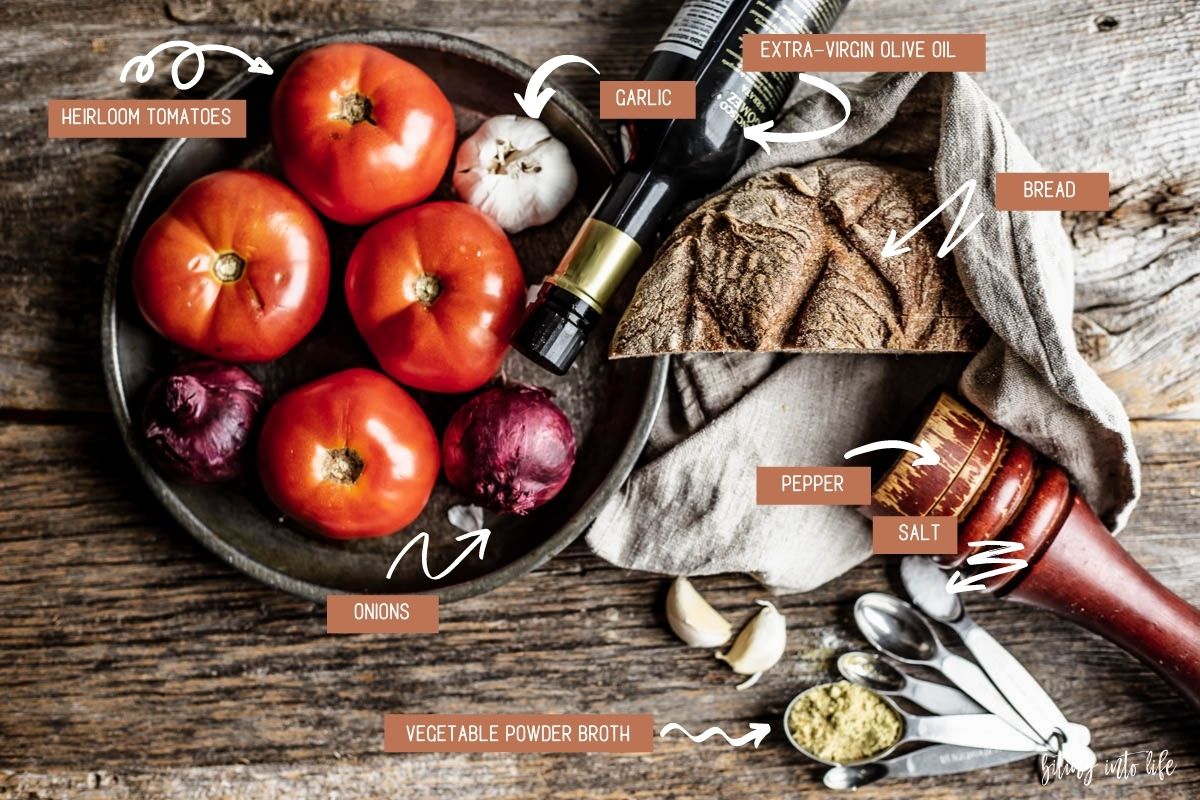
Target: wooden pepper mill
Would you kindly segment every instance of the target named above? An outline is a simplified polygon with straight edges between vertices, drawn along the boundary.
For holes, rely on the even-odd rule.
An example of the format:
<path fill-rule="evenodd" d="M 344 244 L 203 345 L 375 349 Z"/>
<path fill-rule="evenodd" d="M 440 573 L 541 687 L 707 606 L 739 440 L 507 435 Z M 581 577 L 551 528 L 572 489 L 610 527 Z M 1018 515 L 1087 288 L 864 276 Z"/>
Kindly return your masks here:
<path fill-rule="evenodd" d="M 872 513 L 955 516 L 959 519 L 957 554 L 937 557 L 942 566 L 958 568 L 967 576 L 978 569 L 964 563 L 975 550 L 967 543 L 989 540 L 1020 542 L 1024 550 L 1010 555 L 1027 560 L 1027 568 L 983 581 L 989 591 L 1006 599 L 1042 608 L 1094 631 L 1146 663 L 1195 706 L 1200 707 L 1200 613 L 1157 581 L 1125 551 L 1071 484 L 1064 470 L 963 402 L 943 392 L 910 441 L 926 440 L 941 457 L 938 465 L 913 466 L 916 454 L 906 453 L 874 484 Z"/>

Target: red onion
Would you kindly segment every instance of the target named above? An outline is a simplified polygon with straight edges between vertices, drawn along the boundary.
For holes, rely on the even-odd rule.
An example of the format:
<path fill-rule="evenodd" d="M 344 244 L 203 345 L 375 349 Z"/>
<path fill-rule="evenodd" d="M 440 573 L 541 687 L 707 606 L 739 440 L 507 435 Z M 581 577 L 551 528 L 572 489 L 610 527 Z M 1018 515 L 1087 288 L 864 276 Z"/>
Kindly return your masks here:
<path fill-rule="evenodd" d="M 196 483 L 210 483 L 228 480 L 242 475 L 246 467 L 244 452 L 263 399 L 262 387 L 242 368 L 213 361 L 202 360 L 183 364 L 157 381 L 149 390 L 143 416 L 143 435 L 152 460 L 173 478 Z"/>
<path fill-rule="evenodd" d="M 545 389 L 513 384 L 492 389 L 473 398 L 457 411 L 450 422 L 443 439 L 443 463 L 448 481 L 476 503 L 495 510 L 523 515 L 547 502 L 559 492 L 568 480 L 575 460 L 575 442 L 570 422 Z"/>

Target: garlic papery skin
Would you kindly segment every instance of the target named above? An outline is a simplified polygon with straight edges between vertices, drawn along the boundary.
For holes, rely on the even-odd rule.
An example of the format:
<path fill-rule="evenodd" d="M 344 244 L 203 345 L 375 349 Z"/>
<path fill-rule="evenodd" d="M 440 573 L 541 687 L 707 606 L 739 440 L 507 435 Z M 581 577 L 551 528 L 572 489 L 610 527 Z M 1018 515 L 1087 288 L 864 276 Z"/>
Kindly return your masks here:
<path fill-rule="evenodd" d="M 727 662 L 735 673 L 752 676 L 748 680 L 737 686 L 738 690 L 748 688 L 755 684 L 764 672 L 774 666 L 782 657 L 786 647 L 786 620 L 772 603 L 763 599 L 756 602 L 763 608 L 746 625 L 738 635 L 728 652 L 715 654 L 718 659 Z"/>
<path fill-rule="evenodd" d="M 447 518 L 451 525 L 465 532 L 474 532 L 484 528 L 484 510 L 481 506 L 473 504 L 461 504 L 450 507 L 447 511 Z"/>
<path fill-rule="evenodd" d="M 722 646 L 732 635 L 732 625 L 703 598 L 686 577 L 680 576 L 675 579 L 668 592 L 666 610 L 668 622 L 673 632 L 689 646 L 710 648 Z"/>
<path fill-rule="evenodd" d="M 526 117 L 503 115 L 486 120 L 458 149 L 453 180 L 454 189 L 463 200 L 492 217 L 506 232 L 513 233 L 552 221 L 573 197 L 577 187 L 577 175 L 566 146 L 554 137 L 542 122 Z"/>

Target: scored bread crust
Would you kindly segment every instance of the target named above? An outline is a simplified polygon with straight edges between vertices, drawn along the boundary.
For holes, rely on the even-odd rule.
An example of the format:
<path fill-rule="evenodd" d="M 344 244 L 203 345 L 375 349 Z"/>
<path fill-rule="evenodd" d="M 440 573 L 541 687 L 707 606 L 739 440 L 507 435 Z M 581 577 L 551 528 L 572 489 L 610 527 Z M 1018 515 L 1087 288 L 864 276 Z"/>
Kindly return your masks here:
<path fill-rule="evenodd" d="M 901 238 L 937 207 L 930 174 L 881 163 L 829 158 L 803 166 L 770 169 L 709 200 L 687 217 L 664 242 L 618 325 L 609 351 L 612 357 L 645 356 L 665 353 L 754 351 L 973 352 L 984 344 L 989 331 L 964 293 L 951 256 L 936 258 L 945 230 L 936 219 L 903 243 L 910 251 L 883 260 L 881 252 L 892 229 Z"/>

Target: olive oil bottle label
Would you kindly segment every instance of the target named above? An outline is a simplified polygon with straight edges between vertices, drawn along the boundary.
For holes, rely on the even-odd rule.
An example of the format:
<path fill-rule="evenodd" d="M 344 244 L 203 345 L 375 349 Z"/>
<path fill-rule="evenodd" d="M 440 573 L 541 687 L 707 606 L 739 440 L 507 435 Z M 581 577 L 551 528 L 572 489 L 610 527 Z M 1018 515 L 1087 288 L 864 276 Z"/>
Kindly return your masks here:
<path fill-rule="evenodd" d="M 721 64 L 741 79 L 728 82 L 718 104 L 719 108 L 743 128 L 753 126 L 772 119 L 784 104 L 796 80 L 793 75 L 779 71 L 751 72 L 744 69 L 743 54 L 740 42 L 743 36 L 769 34 L 810 34 L 823 29 L 824 24 L 831 25 L 844 3 L 827 0 L 784 0 L 771 4 L 755 5 L 745 14 L 735 40 L 727 40 L 720 54 Z"/>
<path fill-rule="evenodd" d="M 693 59 L 697 59 L 725 14 L 733 4 L 735 0 L 686 0 L 665 32 L 654 50 L 672 52 Z"/>

